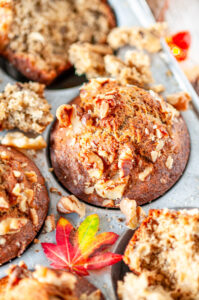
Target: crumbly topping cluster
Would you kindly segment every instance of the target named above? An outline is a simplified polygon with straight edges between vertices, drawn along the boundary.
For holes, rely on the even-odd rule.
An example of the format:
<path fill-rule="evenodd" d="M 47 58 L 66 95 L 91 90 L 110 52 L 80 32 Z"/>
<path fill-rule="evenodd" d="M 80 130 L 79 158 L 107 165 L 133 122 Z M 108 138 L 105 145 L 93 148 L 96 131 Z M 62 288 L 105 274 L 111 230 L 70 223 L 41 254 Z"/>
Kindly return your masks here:
<path fill-rule="evenodd" d="M 44 85 L 37 83 L 31 83 L 17 83 L 13 85 L 9 84 L 6 85 L 4 92 L 0 93 L 0 129 L 12 129 L 17 128 L 25 132 L 41 133 L 54 118 L 50 112 L 51 107 L 48 103 L 44 96 Z"/>
<path fill-rule="evenodd" d="M 75 42 L 79 41 L 83 42 L 104 43 L 110 30 L 112 20 L 108 18 L 107 9 L 109 9 L 104 1 L 98 0 L 58 0 L 50 1 L 46 0 L 34 1 L 30 0 L 24 1 L 20 0 L 14 1 L 5 0 L 0 2 L 0 16 L 2 16 L 0 28 L 1 38 L 4 37 L 4 44 L 7 39 L 6 51 L 11 51 L 18 54 L 23 58 L 27 58 L 37 69 L 49 72 L 56 70 L 64 66 L 68 61 L 68 50 L 70 45 Z"/>
<path fill-rule="evenodd" d="M 37 173 L 29 168 L 26 162 L 22 163 L 14 159 L 13 154 L 8 151 L 1 151 L 0 154 L 0 236 L 3 237 L 9 234 L 13 234 L 19 232 L 28 222 L 30 220 L 36 228 L 39 224 L 38 217 L 37 206 L 35 202 L 35 195 L 36 191 L 41 187 L 38 183 Z M 6 240 L 5 238 L 4 243 L 5 245 Z"/>
<path fill-rule="evenodd" d="M 134 272 L 140 276 L 136 279 L 126 279 L 125 286 L 128 280 L 136 281 L 138 282 L 145 277 L 145 290 L 151 289 L 150 285 L 156 287 L 161 286 L 170 295 L 160 299 L 181 299 L 185 300 L 198 299 L 199 289 L 199 249 L 198 245 L 199 229 L 199 214 L 197 209 L 186 211 L 188 210 L 174 211 L 165 209 L 163 210 L 151 210 L 148 217 L 144 221 L 130 242 L 125 253 L 125 261 Z M 129 299 L 125 297 L 121 299 Z"/>
<path fill-rule="evenodd" d="M 134 86 L 126 86 L 120 85 L 117 81 L 108 79 L 94 79 L 82 87 L 80 94 L 80 106 L 70 105 L 62 105 L 57 111 L 57 116 L 59 121 L 60 127 L 67 127 L 67 134 L 70 138 L 70 148 L 79 146 L 78 158 L 89 174 L 91 181 L 85 188 L 85 192 L 89 194 L 95 190 L 101 197 L 114 200 L 121 198 L 128 183 L 132 168 L 137 168 L 137 180 L 145 181 L 154 171 L 154 165 L 159 158 L 163 155 L 169 157 L 167 152 L 168 146 L 172 139 L 172 127 L 175 122 L 178 122 L 179 113 L 170 105 L 166 103 L 163 99 L 153 92 L 149 93 Z M 165 167 L 171 170 L 173 163 L 171 154 L 169 160 Z"/>

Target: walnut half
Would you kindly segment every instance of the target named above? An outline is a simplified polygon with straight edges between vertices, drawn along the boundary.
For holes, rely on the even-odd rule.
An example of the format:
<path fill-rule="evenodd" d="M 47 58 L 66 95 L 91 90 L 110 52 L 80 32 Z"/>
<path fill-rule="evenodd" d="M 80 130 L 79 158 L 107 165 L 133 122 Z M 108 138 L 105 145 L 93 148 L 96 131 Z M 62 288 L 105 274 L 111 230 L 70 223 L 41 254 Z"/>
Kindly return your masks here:
<path fill-rule="evenodd" d="M 122 212 L 126 217 L 126 226 L 134 230 L 135 229 L 138 227 L 143 220 L 146 215 L 143 209 L 139 206 L 138 207 L 136 201 L 131 199 L 125 198 L 123 198 L 120 204 L 120 209 Z"/>

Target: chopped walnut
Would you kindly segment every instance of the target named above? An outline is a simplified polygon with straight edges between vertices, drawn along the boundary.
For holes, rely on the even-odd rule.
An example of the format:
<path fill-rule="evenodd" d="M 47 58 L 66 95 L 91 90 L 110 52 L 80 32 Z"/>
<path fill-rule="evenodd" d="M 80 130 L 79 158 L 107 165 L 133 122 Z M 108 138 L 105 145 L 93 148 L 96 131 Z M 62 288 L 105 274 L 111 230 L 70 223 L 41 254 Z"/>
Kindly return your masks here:
<path fill-rule="evenodd" d="M 90 151 L 90 152 L 81 153 L 81 159 L 83 164 L 87 170 L 91 178 L 93 177 L 98 179 L 101 178 L 102 174 L 103 174 L 104 166 L 102 159 L 96 154 L 95 153 Z"/>
<path fill-rule="evenodd" d="M 13 173 L 16 178 L 19 178 L 21 176 L 21 172 L 14 170 Z"/>
<path fill-rule="evenodd" d="M 5 219 L 3 219 L 0 223 L 0 235 L 13 234 L 20 230 L 21 228 L 27 224 L 28 220 L 25 218 L 15 218 L 9 217 Z"/>
<path fill-rule="evenodd" d="M 166 161 L 166 166 L 168 169 L 172 169 L 173 165 L 173 158 L 169 155 Z"/>
<path fill-rule="evenodd" d="M 2 138 L 1 143 L 2 144 L 8 146 L 12 146 L 18 148 L 25 149 L 29 149 L 40 150 L 44 148 L 46 148 L 46 143 L 44 139 L 41 135 L 36 137 L 37 138 L 30 138 L 24 135 L 23 133 L 19 132 L 10 132 L 12 133 L 8 133 Z"/>
<path fill-rule="evenodd" d="M 37 212 L 35 208 L 31 208 L 30 211 L 30 213 L 31 219 L 34 225 L 37 226 L 39 224 L 39 220 Z"/>
<path fill-rule="evenodd" d="M 120 209 L 122 213 L 126 216 L 126 226 L 134 230 L 135 229 L 138 227 L 146 216 L 146 215 L 143 209 L 137 205 L 136 201 L 131 199 L 125 198 L 123 198 L 120 204 Z"/>
<path fill-rule="evenodd" d="M 47 218 L 46 218 L 43 230 L 44 233 L 49 233 L 55 230 L 56 226 L 55 221 L 55 217 L 52 213 L 51 215 L 47 216 Z"/>
<path fill-rule="evenodd" d="M 133 163 L 133 155 L 131 149 L 127 147 L 127 148 L 122 151 L 119 157 L 118 165 L 120 172 L 121 179 L 122 178 L 128 176 L 130 174 Z"/>
<path fill-rule="evenodd" d="M 30 172 L 27 171 L 24 173 L 30 182 L 35 183 L 37 182 L 37 174 L 33 171 L 28 171 Z"/>
<path fill-rule="evenodd" d="M 47 101 L 44 97 L 44 85 L 37 83 L 17 83 L 14 85 L 8 84 L 5 89 L 3 93 L 0 94 L 1 111 L 0 116 L 0 127 L 3 129 L 12 129 L 17 128 L 25 132 L 29 132 L 40 133 L 44 131 L 48 124 L 52 122 L 53 118 L 50 112 L 50 106 Z"/>
<path fill-rule="evenodd" d="M 0 246 L 4 246 L 6 242 L 6 239 L 1 237 L 0 240 Z"/>
<path fill-rule="evenodd" d="M 141 181 L 144 181 L 148 175 L 152 172 L 153 168 L 152 166 L 149 166 L 145 168 L 143 172 L 139 173 L 139 175 L 138 176 Z"/>
<path fill-rule="evenodd" d="M 74 195 L 69 195 L 71 196 L 65 196 L 60 199 L 57 205 L 57 210 L 61 213 L 69 214 L 70 213 L 77 213 L 82 219 L 85 215 L 85 212 L 86 208 L 85 204 L 79 201 Z"/>
<path fill-rule="evenodd" d="M 109 47 L 110 46 L 97 44 L 95 45 L 87 43 L 76 43 L 71 46 L 69 50 L 69 56 L 71 63 L 75 65 L 76 73 L 79 75 L 86 74 L 87 78 L 92 78 L 100 76 L 107 76 L 104 63 L 104 56 L 108 54 L 112 54 L 113 50 Z"/>
<path fill-rule="evenodd" d="M 118 180 L 117 176 L 116 178 L 108 180 L 99 180 L 95 185 L 95 189 L 98 194 L 99 195 L 104 198 L 106 198 L 114 200 L 119 199 L 123 196 L 124 190 L 126 186 L 128 180 L 128 176 L 121 180 Z"/>
<path fill-rule="evenodd" d="M 167 102 L 174 106 L 177 110 L 184 111 L 188 109 L 188 105 L 191 99 L 190 95 L 186 92 L 182 92 L 184 91 L 168 95 L 166 97 Z"/>
<path fill-rule="evenodd" d="M 154 91 L 156 93 L 162 93 L 165 89 L 165 87 L 161 84 L 155 84 L 157 85 L 150 86 L 150 89 Z"/>
<path fill-rule="evenodd" d="M 136 27 L 129 28 L 127 27 L 119 27 L 112 29 L 108 36 L 108 42 L 111 47 L 112 48 L 116 50 L 123 46 L 127 45 L 134 46 L 140 49 L 144 49 L 150 52 L 156 52 L 160 51 L 162 47 L 161 46 L 160 38 L 166 34 L 166 31 L 167 27 L 166 23 L 157 23 L 148 28 Z"/>
<path fill-rule="evenodd" d="M 59 120 L 60 126 L 65 127 L 72 126 L 74 131 L 75 132 L 77 133 L 81 131 L 82 124 L 78 115 L 77 114 L 77 110 L 76 105 L 72 105 L 64 104 L 59 107 L 56 112 L 57 119 Z"/>

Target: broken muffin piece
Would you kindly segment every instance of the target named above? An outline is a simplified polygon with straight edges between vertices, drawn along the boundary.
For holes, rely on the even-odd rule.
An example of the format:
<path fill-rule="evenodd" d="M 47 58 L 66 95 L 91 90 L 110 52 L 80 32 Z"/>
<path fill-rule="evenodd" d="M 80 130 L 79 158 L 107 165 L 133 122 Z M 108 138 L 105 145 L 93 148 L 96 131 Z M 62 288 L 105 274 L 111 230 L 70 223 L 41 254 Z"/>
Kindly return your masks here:
<path fill-rule="evenodd" d="M 140 276 L 148 272 L 150 279 L 150 285 L 161 286 L 170 293 L 171 299 L 181 299 L 185 300 L 198 299 L 199 291 L 199 258 L 198 247 L 199 225 L 199 209 L 181 210 L 177 211 L 168 209 L 156 210 L 149 210 L 149 216 L 144 220 L 139 228 L 134 234 L 127 247 L 124 256 L 124 261 L 134 273 Z"/>
<path fill-rule="evenodd" d="M 52 114 L 50 112 L 51 107 L 48 103 L 44 96 L 44 85 L 37 83 L 28 82 L 30 83 L 17 83 L 13 85 L 7 84 L 4 91 L 0 95 L 0 129 L 5 129 L 7 130 L 17 128 L 25 132 L 42 133 L 48 125 L 52 122 L 53 118 Z"/>
<path fill-rule="evenodd" d="M 76 43 L 71 46 L 69 50 L 69 56 L 71 63 L 75 66 L 76 72 L 79 75 L 86 74 L 87 78 L 92 78 L 106 75 L 106 72 L 104 62 L 104 56 L 108 54 L 112 54 L 113 53 L 112 49 L 108 46 L 106 45 L 102 45 L 98 44 L 94 45 L 87 43 Z"/>
<path fill-rule="evenodd" d="M 167 102 L 174 106 L 177 110 L 184 111 L 188 109 L 189 102 L 191 101 L 191 97 L 190 96 L 187 92 L 183 91 L 168 95 L 166 97 Z"/>
<path fill-rule="evenodd" d="M 162 47 L 161 46 L 161 42 L 160 38 L 164 36 L 165 36 L 167 27 L 166 23 L 155 23 L 155 24 L 149 27 L 150 28 L 136 27 L 119 27 L 112 29 L 108 36 L 108 42 L 111 48 L 115 49 L 116 50 L 123 46 L 128 45 L 135 47 L 139 49 L 144 49 L 152 53 L 160 51 Z"/>
<path fill-rule="evenodd" d="M 91 78 L 109 76 L 118 80 L 122 84 L 134 84 L 140 87 L 148 88 L 150 83 L 154 82 L 152 76 L 150 69 L 150 59 L 148 55 L 144 52 L 135 50 L 131 51 L 127 51 L 123 60 L 113 54 L 111 48 L 106 45 L 94 45 L 87 43 L 82 44 L 78 43 L 71 46 L 69 52 L 71 61 L 74 65 L 77 74 L 80 75 L 85 74 L 88 79 Z"/>
<path fill-rule="evenodd" d="M 72 1 L 66 0 L 52 0 L 54 1 L 42 0 L 35 1 L 29 0 L 0 0 L 0 54 L 6 58 L 22 73 L 29 79 L 43 83 L 49 84 L 61 73 L 71 67 L 68 54 L 68 50 L 71 44 L 77 42 L 105 43 L 109 32 L 116 24 L 114 13 L 106 0 L 76 0 Z"/>

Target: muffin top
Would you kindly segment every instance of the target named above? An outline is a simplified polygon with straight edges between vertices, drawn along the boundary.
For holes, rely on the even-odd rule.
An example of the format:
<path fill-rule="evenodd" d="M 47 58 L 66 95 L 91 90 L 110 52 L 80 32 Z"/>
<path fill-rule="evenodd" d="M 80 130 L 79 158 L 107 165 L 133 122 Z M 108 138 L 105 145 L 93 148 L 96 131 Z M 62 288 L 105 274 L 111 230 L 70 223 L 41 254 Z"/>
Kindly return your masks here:
<path fill-rule="evenodd" d="M 173 168 L 176 162 L 176 155 L 182 151 L 181 142 L 181 136 L 185 133 L 179 128 L 184 126 L 184 123 L 180 116 L 179 112 L 172 106 L 164 101 L 163 98 L 151 91 L 146 91 L 134 86 L 119 84 L 116 80 L 106 79 L 94 79 L 82 87 L 80 91 L 79 105 L 62 105 L 57 111 L 57 117 L 59 121 L 59 129 L 66 131 L 67 139 L 69 147 L 77 152 L 77 158 L 89 175 L 89 179 L 86 183 L 87 194 L 92 193 L 94 190 L 101 198 L 114 200 L 122 198 L 126 191 L 142 183 L 149 182 L 152 175 L 157 173 L 157 169 L 162 170 L 162 174 L 158 174 L 160 185 L 165 184 L 168 179 L 168 174 Z M 135 199 L 132 195 L 128 198 Z M 142 187 L 140 192 L 143 193 Z"/>
<path fill-rule="evenodd" d="M 7 270 L 8 275 L 0 280 L 0 300 L 13 300 L 11 299 L 20 300 L 27 299 L 31 300 L 35 299 L 46 300 L 79 300 L 91 299 L 94 300 L 102 300 L 103 298 L 101 292 L 92 285 L 84 278 L 80 278 L 71 273 L 62 270 L 58 270 L 52 269 L 42 266 L 36 266 L 36 270 L 30 272 L 24 262 L 20 262 L 19 265 L 13 265 Z"/>

